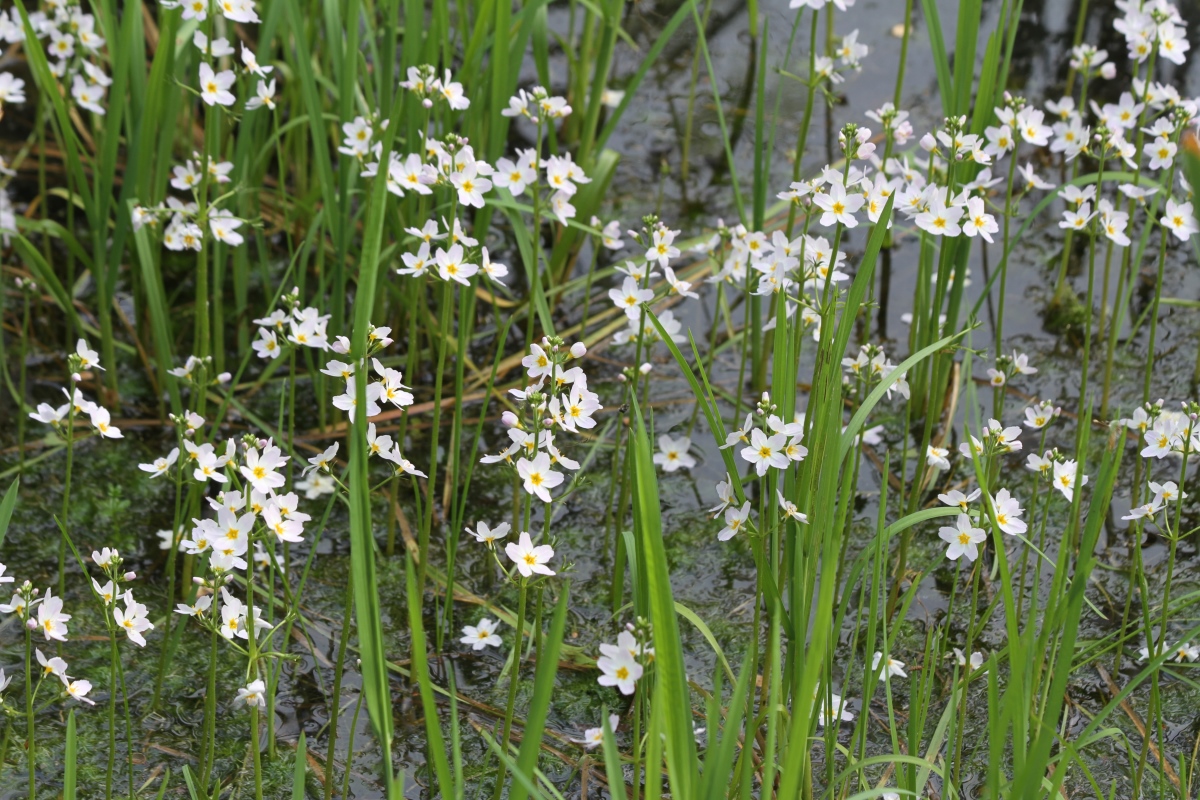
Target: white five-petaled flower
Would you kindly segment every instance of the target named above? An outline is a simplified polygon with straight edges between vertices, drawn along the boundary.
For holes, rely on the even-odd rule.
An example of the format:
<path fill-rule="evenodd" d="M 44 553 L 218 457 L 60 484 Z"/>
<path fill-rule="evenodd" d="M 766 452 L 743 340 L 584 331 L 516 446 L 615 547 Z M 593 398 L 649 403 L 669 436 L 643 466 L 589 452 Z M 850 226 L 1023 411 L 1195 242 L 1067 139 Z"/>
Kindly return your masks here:
<path fill-rule="evenodd" d="M 1073 500 L 1074 491 L 1078 470 L 1077 462 L 1072 460 L 1054 462 L 1053 471 L 1054 487 L 1058 489 L 1069 502 Z M 1088 484 L 1088 475 L 1079 476 L 1081 486 Z"/>
<path fill-rule="evenodd" d="M 462 630 L 463 635 L 459 642 L 470 645 L 473 650 L 478 651 L 489 647 L 498 647 L 502 645 L 502 638 L 495 632 L 499 623 L 488 618 L 482 618 L 477 625 L 466 625 Z"/>
<path fill-rule="evenodd" d="M 47 640 L 66 641 L 68 630 L 65 622 L 71 619 L 71 615 L 62 613 L 63 603 L 62 598 L 53 596 L 49 588 L 44 599 L 37 609 L 37 627 L 41 630 Z"/>
<path fill-rule="evenodd" d="M 266 699 L 265 695 L 266 689 L 265 683 L 262 679 L 258 679 L 243 687 L 239 687 L 237 695 L 236 702 L 244 704 L 248 707 L 256 707 L 260 709 L 266 709 Z"/>
<path fill-rule="evenodd" d="M 147 606 L 135 601 L 131 591 L 126 591 L 123 597 L 125 605 L 124 609 L 118 606 L 113 607 L 113 619 L 118 628 L 125 631 L 130 641 L 142 647 L 146 645 L 145 639 L 142 635 L 144 631 L 149 630 L 155 627 L 149 620 Z"/>
<path fill-rule="evenodd" d="M 999 528 L 1004 532 L 1010 534 L 1017 534 L 1026 532 L 1027 524 L 1019 518 L 1024 513 L 1018 501 L 1012 497 L 1007 489 L 1000 489 L 996 494 L 993 505 L 995 518 Z"/>
<path fill-rule="evenodd" d="M 466 532 L 471 534 L 479 542 L 493 547 L 496 541 L 505 537 L 509 534 L 511 526 L 508 522 L 503 522 L 493 528 L 489 527 L 486 522 L 480 521 L 475 531 L 467 527 Z"/>
<path fill-rule="evenodd" d="M 848 194 L 843 186 L 839 183 L 832 183 L 825 192 L 816 193 L 813 197 L 813 202 L 824 212 L 820 219 L 820 225 L 828 227 L 840 223 L 848 228 L 853 228 L 858 224 L 854 214 L 865 204 L 865 198 L 857 192 Z"/>
<path fill-rule="evenodd" d="M 643 675 L 643 667 L 629 650 L 615 645 L 601 644 L 600 648 L 602 655 L 597 660 L 597 667 L 602 671 L 597 682 L 603 686 L 615 686 L 624 696 L 633 694 L 636 682 Z"/>
<path fill-rule="evenodd" d="M 206 62 L 202 62 L 199 67 L 200 92 L 201 98 L 208 106 L 216 105 L 229 106 L 234 103 L 235 97 L 229 90 L 236 79 L 236 75 L 230 69 L 215 74 L 211 66 Z"/>
<path fill-rule="evenodd" d="M 506 555 L 515 563 L 518 571 L 523 577 L 528 578 L 535 574 L 552 576 L 556 573 L 545 564 L 555 555 L 552 547 L 548 545 L 534 546 L 528 532 L 522 532 L 517 543 L 508 543 L 505 548 Z"/>
<path fill-rule="evenodd" d="M 149 463 L 139 464 L 139 469 L 148 473 L 153 478 L 163 476 L 176 462 L 179 455 L 179 450 L 177 447 L 172 449 L 168 455 L 164 457 L 160 457 Z"/>
<path fill-rule="evenodd" d="M 879 670 L 879 677 L 882 679 L 893 677 L 908 677 L 904 669 L 905 663 L 889 657 L 884 659 L 882 652 L 876 652 L 873 657 L 872 666 L 872 670 Z"/>
<path fill-rule="evenodd" d="M 547 503 L 552 501 L 549 489 L 560 485 L 564 479 L 562 473 L 552 471 L 549 453 L 540 452 L 531 460 L 524 458 L 518 459 L 517 466 L 518 473 L 524 482 L 525 490 Z"/>
<path fill-rule="evenodd" d="M 745 448 L 741 452 L 742 458 L 755 466 L 756 471 L 759 476 L 764 476 L 771 467 L 782 469 L 787 468 L 791 462 L 786 452 L 787 438 L 785 434 L 781 433 L 769 436 L 760 429 L 754 429 L 750 436 L 750 446 Z"/>
<path fill-rule="evenodd" d="M 958 514 L 955 527 L 943 527 L 939 529 L 939 537 L 947 543 L 946 557 L 954 561 L 964 555 L 972 562 L 978 558 L 978 545 L 986 540 L 986 534 L 982 529 L 973 527 L 970 517 L 965 514 Z"/>
<path fill-rule="evenodd" d="M 690 437 L 681 437 L 676 439 L 664 434 L 658 438 L 659 450 L 653 457 L 653 462 L 662 467 L 664 472 L 673 472 L 679 469 L 689 469 L 695 466 L 696 460 L 687 452 L 691 445 Z"/>
<path fill-rule="evenodd" d="M 725 510 L 725 526 L 718 534 L 718 541 L 727 541 L 742 530 L 749 518 L 751 505 L 750 501 L 746 501 L 740 509 L 734 507 L 730 507 Z"/>
<path fill-rule="evenodd" d="M 584 733 L 581 742 L 589 750 L 601 745 L 603 743 L 604 727 L 588 728 Z M 608 718 L 608 724 L 609 730 L 615 734 L 619 721 L 619 716 L 615 714 L 610 714 Z"/>
<path fill-rule="evenodd" d="M 1177 203 L 1172 199 L 1167 199 L 1165 214 L 1160 220 L 1162 225 L 1169 230 L 1177 238 L 1182 241 L 1186 241 L 1199 230 L 1190 202 Z"/>
<path fill-rule="evenodd" d="M 616 306 L 624 311 L 629 319 L 636 320 L 640 317 L 640 304 L 654 300 L 654 290 L 640 288 L 637 281 L 631 277 L 626 277 L 620 289 L 610 289 L 608 294 Z"/>

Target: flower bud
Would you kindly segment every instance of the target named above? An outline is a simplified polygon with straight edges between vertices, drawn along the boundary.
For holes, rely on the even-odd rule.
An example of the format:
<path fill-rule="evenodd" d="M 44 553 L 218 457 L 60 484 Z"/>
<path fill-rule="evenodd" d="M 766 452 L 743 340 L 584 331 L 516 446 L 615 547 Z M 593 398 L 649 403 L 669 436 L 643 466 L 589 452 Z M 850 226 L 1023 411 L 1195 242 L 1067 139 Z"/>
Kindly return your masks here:
<path fill-rule="evenodd" d="M 506 411 L 502 414 L 501 421 L 506 427 L 513 428 L 519 426 L 519 419 L 516 414 L 511 411 Z"/>
<path fill-rule="evenodd" d="M 548 429 L 552 428 L 553 424 L 553 419 L 549 418 L 544 418 L 542 421 L 543 428 Z"/>
<path fill-rule="evenodd" d="M 432 99 L 428 98 L 424 98 L 422 102 L 423 107 L 427 109 L 431 109 L 433 105 Z"/>
<path fill-rule="evenodd" d="M 1100 76 L 1107 80 L 1113 79 L 1116 75 L 1116 68 L 1114 62 L 1107 62 L 1100 67 Z"/>
<path fill-rule="evenodd" d="M 587 346 L 582 342 L 576 342 L 571 346 L 570 351 L 571 356 L 576 359 L 581 358 L 587 353 Z"/>
<path fill-rule="evenodd" d="M 639 368 L 639 372 L 643 375 L 648 375 L 652 369 L 652 365 L 648 362 L 644 362 Z"/>
<path fill-rule="evenodd" d="M 132 581 L 136 579 L 136 573 L 133 571 L 129 571 L 124 574 L 123 580 L 128 581 Z"/>
<path fill-rule="evenodd" d="M 933 152 L 936 148 L 937 144 L 935 139 L 932 134 L 928 133 L 922 136 L 919 143 L 922 148 L 927 152 Z"/>
<path fill-rule="evenodd" d="M 221 373 L 217 376 L 217 380 L 218 384 L 225 384 L 231 381 L 232 377 L 230 372 L 226 371 Z"/>

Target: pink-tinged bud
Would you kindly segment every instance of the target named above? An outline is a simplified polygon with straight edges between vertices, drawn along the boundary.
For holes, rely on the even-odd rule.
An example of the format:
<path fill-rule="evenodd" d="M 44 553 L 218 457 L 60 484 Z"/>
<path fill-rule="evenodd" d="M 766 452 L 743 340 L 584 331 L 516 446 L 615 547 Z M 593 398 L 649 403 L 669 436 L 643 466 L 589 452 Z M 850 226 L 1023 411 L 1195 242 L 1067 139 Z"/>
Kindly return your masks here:
<path fill-rule="evenodd" d="M 80 373 L 76 372 L 71 375 L 71 378 L 73 382 L 77 383 L 82 381 L 82 377 Z"/>
<path fill-rule="evenodd" d="M 1105 62 L 1100 68 L 1100 73 L 1101 77 L 1107 80 L 1113 79 L 1116 75 L 1116 68 L 1114 62 Z"/>
<path fill-rule="evenodd" d="M 932 134 L 926 133 L 920 140 L 920 146 L 927 152 L 931 152 L 936 149 L 937 145 L 936 140 Z"/>
<path fill-rule="evenodd" d="M 586 345 L 582 342 L 576 342 L 571 346 L 570 351 L 571 356 L 577 359 L 583 357 L 587 351 Z"/>
<path fill-rule="evenodd" d="M 648 375 L 652 369 L 652 365 L 648 362 L 644 362 L 639 368 L 639 372 L 643 375 Z"/>
<path fill-rule="evenodd" d="M 221 372 L 217 377 L 217 382 L 220 384 L 225 384 L 231 381 L 232 377 L 231 372 Z"/>
<path fill-rule="evenodd" d="M 513 428 L 519 426 L 519 419 L 515 413 L 511 411 L 505 411 L 502 415 L 501 421 L 506 427 Z"/>
<path fill-rule="evenodd" d="M 136 573 L 133 571 L 129 571 L 124 574 L 124 581 L 132 581 L 136 579 Z"/>
<path fill-rule="evenodd" d="M 37 630 L 38 624 L 36 620 L 32 618 L 26 621 L 26 627 L 30 630 Z"/>
<path fill-rule="evenodd" d="M 553 420 L 550 418 L 546 418 L 542 420 L 542 424 L 543 428 L 548 429 L 552 428 L 553 424 Z"/>
<path fill-rule="evenodd" d="M 433 104 L 432 100 L 426 97 L 422 102 L 423 107 L 427 109 L 432 108 Z"/>
<path fill-rule="evenodd" d="M 204 580 L 202 577 L 194 576 L 192 580 L 195 585 L 201 586 L 204 584 Z"/>

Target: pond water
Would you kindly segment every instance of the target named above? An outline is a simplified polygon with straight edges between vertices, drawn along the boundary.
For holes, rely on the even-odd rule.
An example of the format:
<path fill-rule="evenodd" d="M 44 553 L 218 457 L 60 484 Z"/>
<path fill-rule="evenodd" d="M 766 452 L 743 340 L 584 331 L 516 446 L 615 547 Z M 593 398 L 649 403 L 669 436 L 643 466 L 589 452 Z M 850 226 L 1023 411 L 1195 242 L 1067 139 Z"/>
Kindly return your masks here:
<path fill-rule="evenodd" d="M 736 218 L 730 175 L 702 62 L 686 177 L 681 164 L 696 37 L 686 22 L 660 58 L 609 145 L 621 154 L 608 214 L 629 226 L 653 210 L 688 237 Z M 748 548 L 717 543 L 715 526 L 703 515 L 725 470 L 702 421 L 694 431 L 700 465 L 661 481 L 663 515 L 676 599 L 704 618 L 731 659 L 745 648 L 753 613 L 754 567 Z M 151 459 L 169 446 L 154 426 L 133 427 L 129 439 L 79 452 L 70 514 L 82 551 L 101 544 L 118 546 L 130 565 L 161 594 L 163 556 L 153 532 L 171 526 L 172 486 L 148 481 L 130 465 Z M 296 640 L 279 688 L 276 728 L 280 757 L 268 778 L 277 796 L 286 796 L 292 749 L 301 731 L 306 732 L 313 768 L 324 771 L 329 704 L 348 566 L 347 512 L 336 506 L 328 519 L 303 602 L 313 647 Z M 1027 353 L 1040 371 L 1020 385 L 1023 392 L 1075 407 L 1079 349 L 1071 336 L 1057 333 L 1044 314 L 1063 244 L 1055 215 L 1045 215 L 1029 232 L 1011 264 L 1004 326 L 1008 345 Z M 140 785 L 171 769 L 171 797 L 184 792 L 179 769 L 194 760 L 203 713 L 203 662 L 178 659 L 165 694 L 170 700 L 152 711 L 149 703 L 160 641 L 154 637 L 129 675 Z M 626 619 L 613 617 L 607 598 L 612 563 L 604 526 L 609 458 L 603 450 L 591 468 L 595 480 L 557 512 L 561 551 L 574 563 L 568 641 L 588 655 Z M 871 50 L 861 72 L 846 78 L 838 104 L 821 109 L 802 154 L 805 175 L 831 160 L 835 133 L 847 120 L 871 125 L 862 114 L 891 99 L 901 42 L 892 29 L 903 21 L 903 0 L 860 0 L 837 20 L 839 35 L 855 29 Z M 751 99 L 750 43 L 745 3 L 713 0 L 707 38 L 727 119 L 736 127 L 735 168 L 745 188 L 754 165 L 753 116 L 741 119 Z M 23 479 L 22 497 L 5 549 L 10 572 L 47 586 L 54 578 L 58 536 L 52 518 L 61 504 L 61 453 L 31 466 Z M 1065 75 L 1065 56 L 1083 0 L 1027 0 L 1014 56 L 1011 88 L 1038 102 L 1055 95 Z M 581 797 L 597 765 L 565 742 L 597 723 L 602 703 L 613 701 L 588 670 L 561 671 L 548 728 L 569 759 L 544 758 L 541 765 L 569 798 Z M 452 669 L 459 693 L 478 705 L 462 705 L 468 776 L 485 753 L 469 726 L 495 724 L 490 708 L 503 705 L 502 655 L 471 653 L 449 643 L 432 665 L 440 685 Z M 910 230 L 898 225 L 891 255 L 883 263 L 891 287 L 874 323 L 890 352 L 905 353 L 918 246 Z M 365 712 L 355 717 L 359 680 L 352 658 L 344 680 L 336 761 L 339 776 L 352 733 L 354 757 L 348 796 L 363 799 L 384 796 L 376 780 L 378 757 Z M 1200 314 L 1164 307 L 1159 333 L 1163 362 L 1151 396 L 1188 397 Z M 902 104 L 919 134 L 939 122 L 939 100 L 925 21 L 917 7 Z M 422 796 L 425 730 L 415 693 L 401 674 L 393 675 L 398 761 L 407 774 L 407 797 Z M 221 762 L 232 789 L 247 797 L 245 714 L 229 708 L 239 677 L 231 664 L 219 677 Z M 772 170 L 774 191 L 785 189 L 792 173 L 789 158 L 805 99 L 802 85 L 771 70 L 765 82 L 772 101 L 779 87 L 781 110 Z M 919 658 L 927 622 L 946 612 L 949 567 L 927 571 L 894 655 Z M 404 666 L 407 652 L 402 559 L 380 560 L 380 592 L 390 658 Z M 656 430 L 686 429 L 692 416 L 689 391 L 664 353 L 656 356 Z M 1126 593 L 1123 569 L 1132 546 L 1120 522 L 1106 530 L 1096 582 L 1119 612 Z M 516 599 L 501 586 L 488 556 L 463 543 L 459 579 L 466 590 L 511 609 Z M 472 485 L 466 521 L 486 520 L 511 497 L 510 483 L 481 467 Z M 1191 743 L 1200 691 L 1178 680 L 1167 685 L 1168 719 L 1182 742 Z M 1143 344 L 1137 339 L 1119 354 L 1114 409 L 1139 401 Z M 84 634 L 63 649 L 75 672 L 104 688 L 105 647 Z M 625 27 L 642 48 L 648 47 L 676 7 L 645 1 L 633 6 Z M 768 65 L 781 63 L 796 12 L 773 0 L 760 7 L 768 22 Z M 1178 255 L 1167 264 L 1167 296 L 1200 298 L 1200 276 L 1194 258 Z M 1112 29 L 1113 2 L 1090 2 L 1086 39 L 1123 53 Z M 716 663 L 713 651 L 696 629 L 683 627 L 692 678 L 706 684 Z M 855 524 L 870 530 L 879 493 L 879 472 L 864 467 Z M 1101 678 L 1084 669 L 1069 691 L 1080 710 L 1094 709 L 1107 698 Z M 1119 797 L 1128 795 L 1129 779 L 1101 745 L 1090 752 L 1101 786 L 1117 780 Z M 11 618 L 0 628 L 0 665 L 15 669 L 22 634 Z M 68 600 L 78 630 L 95 634 L 104 625 L 78 592 Z M 1176 593 L 1194 589 L 1200 563 L 1193 545 L 1183 546 Z M 630 352 L 603 346 L 594 355 L 613 361 L 600 397 L 618 397 L 614 378 Z M 684 319 L 698 333 L 708 331 L 714 308 L 711 289 Z M 727 349 L 716 357 L 716 379 L 730 387 L 737 378 L 737 354 Z M 24 779 L 17 771 L 0 774 L 0 799 L 21 795 Z M 79 714 L 83 735 L 100 738 L 104 713 L 98 709 Z M 1185 96 L 1200 90 L 1193 67 L 1170 78 Z M 255 408 L 277 409 L 281 385 L 274 380 L 255 401 Z M 623 48 L 617 60 L 616 86 L 636 68 L 638 58 Z M 4 470 L 14 465 L 12 425 L 0 426 Z M 951 40 L 958 3 L 939 0 L 943 29 Z M 982 650 L 1003 647 L 1003 630 L 995 622 L 982 633 Z M 936 564 L 941 550 L 930 541 L 918 546 L 915 563 Z M 975 342 L 991 342 L 994 310 L 987 304 Z M 984 2 L 983 36 L 994 30 L 1001 2 Z M 861 228 L 844 242 L 852 265 L 866 242 Z M 985 266 L 976 251 L 970 264 L 975 294 L 984 285 Z M 901 424 L 883 411 L 886 443 L 901 441 Z M 1165 559 L 1165 547 L 1147 540 L 1142 556 L 1149 565 Z M 52 394 L 57 369 L 52 364 L 35 386 L 35 393 Z M 1072 446 L 1073 428 L 1059 425 L 1047 445 Z M 801 72 L 806 45 L 801 30 L 789 69 Z M 551 7 L 551 25 L 566 29 L 568 10 Z M 457 623 L 474 622 L 476 607 L 460 603 Z M 154 408 L 130 404 L 126 416 L 147 420 Z M 308 502 L 304 510 L 319 519 L 325 500 Z M 1199 13 L 1184 7 L 1193 41 Z M 1144 280 L 1135 296 L 1135 314 L 1146 304 Z M 1094 616 L 1084 638 L 1107 632 Z M 204 647 L 195 631 L 185 635 L 185 646 Z M 104 769 L 99 758 L 88 765 L 91 780 Z M 990 392 L 979 393 L 983 415 L 990 411 Z M 848 628 L 834 660 L 848 654 Z M 484 433 L 489 444 L 504 432 L 498 426 Z M 380 527 L 387 511 L 379 504 L 374 515 Z M 1076 272 L 1071 280 L 1078 291 L 1086 278 Z M 59 787 L 46 785 L 40 794 L 55 796 Z M 47 752 L 47 770 L 61 753 Z M 587 797 L 600 797 L 594 779 Z M 1114 504 L 1129 503 L 1123 488 Z"/>

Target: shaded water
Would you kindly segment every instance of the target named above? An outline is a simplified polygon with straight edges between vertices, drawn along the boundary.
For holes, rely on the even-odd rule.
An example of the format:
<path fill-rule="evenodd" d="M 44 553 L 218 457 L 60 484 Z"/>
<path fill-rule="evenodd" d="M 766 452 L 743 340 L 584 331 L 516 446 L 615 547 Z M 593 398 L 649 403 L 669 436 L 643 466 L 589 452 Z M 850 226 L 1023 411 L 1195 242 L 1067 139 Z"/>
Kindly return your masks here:
<path fill-rule="evenodd" d="M 631 227 L 642 214 L 654 211 L 689 235 L 736 216 L 728 167 L 702 62 L 687 179 L 680 165 L 696 37 L 686 22 L 640 91 L 610 146 L 622 153 L 609 212 Z M 692 436 L 701 459 L 696 469 L 661 479 L 663 517 L 676 597 L 706 621 L 732 661 L 745 647 L 753 613 L 754 563 L 744 543 L 719 544 L 705 515 L 724 467 L 701 422 Z M 82 551 L 101 544 L 118 547 L 134 569 L 162 593 L 165 589 L 154 531 L 171 525 L 172 487 L 130 470 L 169 447 L 155 427 L 130 425 L 127 441 L 80 448 L 70 514 Z M 303 729 L 316 769 L 325 769 L 325 729 L 333 714 L 325 699 L 332 680 L 348 565 L 347 514 L 334 507 L 302 603 L 314 647 L 296 641 L 279 687 L 276 730 L 281 756 L 268 778 L 283 797 L 295 741 Z M 1063 242 L 1053 214 L 1034 224 L 1011 264 L 1004 326 L 1008 346 L 1027 352 L 1040 371 L 1019 385 L 1026 394 L 1057 399 L 1066 410 L 1075 407 L 1078 358 L 1074 338 L 1053 332 L 1043 314 Z M 171 797 L 183 792 L 179 770 L 194 761 L 203 712 L 203 638 L 191 631 L 165 693 L 170 702 L 151 712 L 148 700 L 161 637 L 152 637 L 129 674 L 140 784 L 172 769 Z M 560 552 L 574 563 L 568 641 L 588 655 L 622 623 L 607 605 L 611 569 L 603 519 L 610 465 L 605 450 L 591 468 L 594 481 L 556 512 Z M 891 30 L 903 17 L 902 0 L 860 0 L 837 20 L 839 35 L 857 28 L 871 51 L 861 72 L 839 86 L 839 103 L 821 109 L 802 157 L 805 175 L 830 160 L 835 131 L 891 98 L 900 41 Z M 744 3 L 713 0 L 708 37 L 726 115 L 737 132 L 734 167 L 746 193 L 753 164 L 753 120 L 738 109 L 750 104 L 751 46 Z M 52 516 L 61 507 L 61 455 L 30 467 L 5 551 L 10 573 L 46 585 L 53 581 L 58 539 Z M 561 671 L 549 725 L 551 743 L 571 760 L 546 757 L 540 765 L 568 797 L 597 796 L 595 769 L 568 741 L 597 723 L 601 707 L 615 699 L 586 669 Z M 1080 2 L 1027 2 L 1014 58 L 1012 88 L 1038 103 L 1057 94 Z M 496 724 L 487 707 L 502 706 L 501 655 L 469 653 L 449 642 L 433 667 L 442 686 L 452 668 L 459 693 L 480 705 L 462 705 L 467 776 L 482 763 L 483 748 L 468 727 Z M 918 246 L 910 231 L 899 225 L 884 277 L 890 287 L 875 322 L 892 355 L 906 352 L 907 330 L 899 318 L 910 309 Z M 351 659 L 343 689 L 336 770 L 339 778 L 353 731 L 355 762 L 349 785 L 353 798 L 379 797 L 378 758 L 365 712 L 353 723 L 359 680 Z M 1164 307 L 1159 332 L 1162 360 L 1152 395 L 1176 399 L 1187 395 L 1199 315 Z M 903 103 L 918 134 L 939 123 L 939 102 L 925 23 L 916 9 Z M 232 787 L 247 791 L 246 716 L 229 705 L 241 677 L 231 662 L 219 676 L 221 770 Z M 401 675 L 393 675 L 398 767 L 407 772 L 409 797 L 420 797 L 425 732 L 415 695 Z M 74 574 L 72 642 L 63 649 L 75 675 L 91 678 L 104 698 L 105 648 L 86 637 L 104 630 Z M 917 601 L 893 653 L 904 661 L 919 660 L 926 622 L 944 616 L 953 570 L 945 565 L 925 572 Z M 792 173 L 788 157 L 804 106 L 804 87 L 772 70 L 766 79 L 770 99 L 782 88 L 771 189 L 784 190 Z M 405 663 L 408 654 L 401 559 L 380 560 L 380 593 L 390 658 Z M 684 429 L 692 417 L 687 388 L 663 353 L 656 355 L 656 430 Z M 1120 615 L 1131 543 L 1118 522 L 1108 530 L 1095 583 Z M 469 541 L 460 550 L 459 582 L 468 590 L 511 609 L 516 599 L 499 583 L 491 560 Z M 496 521 L 511 496 L 508 481 L 482 467 L 475 475 L 466 521 Z M 1167 720 L 1190 747 L 1198 692 L 1182 681 L 1167 681 Z M 1119 355 L 1116 410 L 1139 401 L 1144 342 L 1137 338 Z M 777 65 L 785 52 L 795 13 L 777 1 L 762 9 L 769 22 L 767 64 Z M 642 48 L 648 47 L 675 7 L 635 4 L 626 27 Z M 1166 295 L 1200 297 L 1200 277 L 1193 259 L 1177 252 L 1167 266 Z M 1123 795 L 1131 788 L 1115 744 L 1100 744 L 1088 752 L 1101 785 L 1116 780 Z M 685 623 L 683 632 L 692 678 L 706 684 L 717 660 L 704 638 Z M 1095 711 L 1108 696 L 1098 676 L 1084 668 L 1069 691 L 1079 710 Z M 1113 3 L 1091 2 L 1087 39 L 1123 53 L 1111 30 Z M 878 472 L 864 468 L 855 524 L 869 531 L 879 490 Z M 3 667 L 19 672 L 20 630 L 10 620 L 0 628 Z M 1182 547 L 1177 593 L 1193 589 L 1200 565 L 1194 546 Z M 627 351 L 601 347 L 594 354 L 611 362 L 601 399 L 620 397 L 613 379 Z M 713 314 L 712 290 L 683 317 L 703 338 Z M 102 741 L 103 712 L 80 712 L 81 733 L 89 741 Z M 33 385 L 38 399 L 55 393 L 60 367 L 49 363 Z M 738 376 L 733 349 L 717 355 L 716 376 L 727 386 Z M 914 564 L 940 564 L 940 546 L 918 536 Z M 278 405 L 280 384 L 274 381 L 254 402 L 269 418 Z M 24 778 L 12 769 L 0 776 L 0 798 L 19 795 Z M 1196 91 L 1195 64 L 1171 79 L 1185 96 Z M 986 303 L 975 344 L 992 341 L 993 308 Z M 990 652 L 1005 644 L 996 623 L 982 633 L 981 649 Z M 1165 547 L 1148 539 L 1142 557 L 1149 566 L 1165 561 Z M 952 39 L 957 3 L 941 0 L 942 27 Z M 881 410 L 889 445 L 902 441 L 901 423 Z M 1072 446 L 1073 428 L 1057 425 L 1046 445 Z M 616 85 L 636 67 L 638 57 L 621 50 Z M 983 36 L 995 28 L 1000 2 L 985 2 Z M 977 252 L 972 258 L 973 293 L 983 288 L 985 267 Z M 865 242 L 862 228 L 846 238 L 851 266 Z M 800 72 L 807 45 L 801 30 L 789 69 Z M 458 624 L 476 621 L 479 610 L 462 602 L 455 611 Z M 103 770 L 99 755 L 80 778 L 91 786 Z M 1106 624 L 1090 616 L 1084 638 L 1105 634 Z M 48 776 L 62 754 L 49 749 L 40 758 Z M 130 405 L 125 415 L 147 420 L 154 408 Z M 565 30 L 568 11 L 551 9 L 552 26 Z M 850 628 L 845 629 L 835 661 L 848 658 Z M 1147 303 L 1144 272 L 1133 314 Z M 561 54 L 552 59 L 552 74 L 566 74 Z M 885 730 L 872 726 L 871 739 L 885 747 Z M 302 506 L 317 520 L 324 500 Z M 388 511 L 379 504 L 374 513 L 380 529 Z M 896 687 L 898 708 L 907 702 L 906 687 Z M 980 392 L 983 415 L 990 409 L 990 392 Z M 59 788 L 48 780 L 41 793 L 53 797 Z M 489 445 L 503 432 L 497 427 L 484 434 Z M 16 455 L 6 449 L 3 467 L 13 466 Z M 9 445 L 11 425 L 0 432 Z M 1010 400 L 1009 418 L 1021 405 Z"/>

